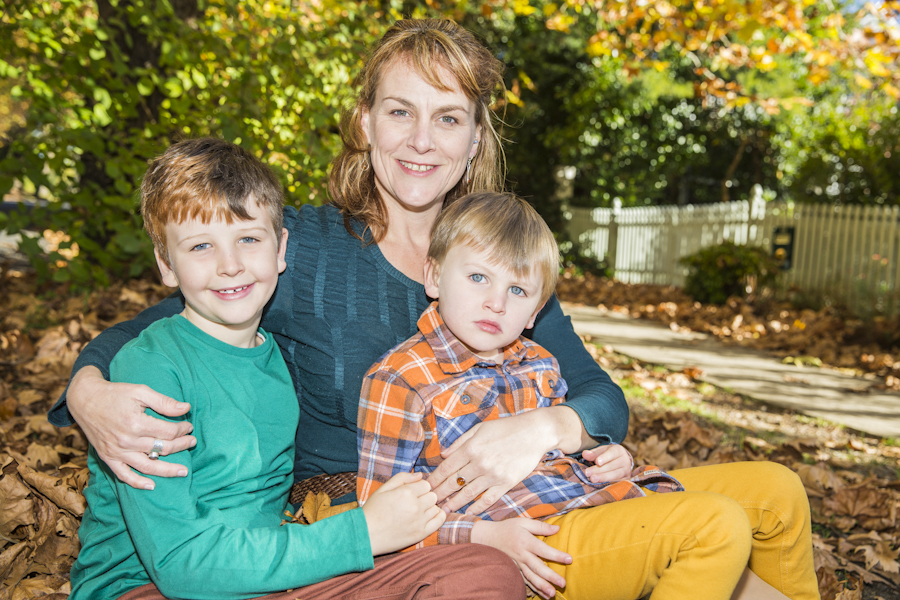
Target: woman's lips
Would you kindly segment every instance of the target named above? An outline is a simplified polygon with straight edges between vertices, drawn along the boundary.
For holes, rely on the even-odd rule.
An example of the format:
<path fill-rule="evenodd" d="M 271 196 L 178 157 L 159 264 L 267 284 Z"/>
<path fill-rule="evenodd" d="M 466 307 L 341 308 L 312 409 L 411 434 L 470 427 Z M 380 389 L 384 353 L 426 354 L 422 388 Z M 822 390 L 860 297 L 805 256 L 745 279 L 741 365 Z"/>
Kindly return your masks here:
<path fill-rule="evenodd" d="M 426 165 L 420 164 L 404 161 L 398 159 L 398 163 L 400 164 L 402 168 L 413 173 L 426 173 L 436 168 L 436 165 Z"/>

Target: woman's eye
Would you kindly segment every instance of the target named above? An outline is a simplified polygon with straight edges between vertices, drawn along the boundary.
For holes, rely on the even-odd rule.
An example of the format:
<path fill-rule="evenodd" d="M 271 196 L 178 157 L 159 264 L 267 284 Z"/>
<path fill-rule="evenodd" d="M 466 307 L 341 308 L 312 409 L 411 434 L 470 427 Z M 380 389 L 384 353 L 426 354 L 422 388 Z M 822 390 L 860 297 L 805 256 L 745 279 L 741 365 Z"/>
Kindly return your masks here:
<path fill-rule="evenodd" d="M 458 121 L 455 117 L 444 115 L 446 116 L 441 116 L 439 120 L 443 123 L 454 124 L 458 123 Z"/>
<path fill-rule="evenodd" d="M 470 279 L 474 282 L 476 283 L 480 283 L 484 281 L 485 277 L 481 274 L 474 274 L 470 275 Z"/>
<path fill-rule="evenodd" d="M 396 116 L 408 116 L 409 114 L 410 113 L 406 110 L 402 109 L 398 109 L 391 111 L 390 114 Z"/>
<path fill-rule="evenodd" d="M 198 251 L 206 249 L 210 247 L 210 243 L 202 243 L 196 245 L 191 248 L 191 251 Z"/>
<path fill-rule="evenodd" d="M 510 291 L 513 294 L 519 296 L 525 296 L 526 292 L 521 288 L 517 286 L 511 286 Z"/>

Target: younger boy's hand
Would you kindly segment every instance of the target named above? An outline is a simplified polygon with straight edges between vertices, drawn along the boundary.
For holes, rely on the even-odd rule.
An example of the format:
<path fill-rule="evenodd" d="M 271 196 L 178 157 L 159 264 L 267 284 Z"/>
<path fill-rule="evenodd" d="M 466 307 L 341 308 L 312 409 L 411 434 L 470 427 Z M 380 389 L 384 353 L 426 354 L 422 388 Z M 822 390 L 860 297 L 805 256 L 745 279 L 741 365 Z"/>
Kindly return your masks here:
<path fill-rule="evenodd" d="M 447 514 L 436 506 L 436 496 L 427 481 L 423 480 L 421 473 L 398 473 L 372 494 L 364 504 L 363 509 L 367 524 L 373 556 L 394 552 L 415 544 L 439 529 L 445 520 Z"/>
<path fill-rule="evenodd" d="M 586 460 L 595 464 L 584 471 L 592 482 L 597 483 L 608 481 L 615 481 L 630 478 L 634 465 L 633 459 L 629 452 L 622 446 L 617 444 L 610 444 L 586 450 L 582 453 L 582 457 Z"/>
<path fill-rule="evenodd" d="M 535 535 L 549 536 L 559 532 L 558 526 L 526 518 L 512 518 L 497 522 L 480 520 L 475 522 L 470 541 L 492 546 L 504 552 L 514 560 L 522 573 L 528 585 L 541 596 L 548 599 L 554 597 L 557 590 L 553 587 L 564 588 L 566 584 L 565 579 L 545 564 L 544 560 L 565 564 L 572 564 L 572 559 L 570 555 L 552 547 L 535 537 Z"/>

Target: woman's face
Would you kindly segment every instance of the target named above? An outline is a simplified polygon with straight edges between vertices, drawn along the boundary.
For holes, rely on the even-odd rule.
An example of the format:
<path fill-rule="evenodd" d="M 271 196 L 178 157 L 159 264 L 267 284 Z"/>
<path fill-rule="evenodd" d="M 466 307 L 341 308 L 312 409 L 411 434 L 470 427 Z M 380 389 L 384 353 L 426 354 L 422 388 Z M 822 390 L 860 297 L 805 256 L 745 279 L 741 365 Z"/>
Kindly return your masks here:
<path fill-rule="evenodd" d="M 391 210 L 399 208 L 420 213 L 441 206 L 445 196 L 464 176 L 468 158 L 474 157 L 477 151 L 476 140 L 481 131 L 475 119 L 475 106 L 460 89 L 456 79 L 445 69 L 438 73 L 442 81 L 453 84 L 452 91 L 442 91 L 429 84 L 405 60 L 399 60 L 386 68 L 377 88 L 373 105 L 361 113 L 361 124 L 369 144 L 376 185 Z"/>

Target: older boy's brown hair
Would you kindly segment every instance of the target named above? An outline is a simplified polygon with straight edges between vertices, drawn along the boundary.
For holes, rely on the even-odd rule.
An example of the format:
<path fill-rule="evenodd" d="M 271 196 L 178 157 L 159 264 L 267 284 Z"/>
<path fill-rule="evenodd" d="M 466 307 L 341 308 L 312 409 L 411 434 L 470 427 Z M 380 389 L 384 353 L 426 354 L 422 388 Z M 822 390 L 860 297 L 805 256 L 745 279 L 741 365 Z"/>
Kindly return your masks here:
<path fill-rule="evenodd" d="M 171 221 L 177 223 L 196 218 L 205 223 L 220 219 L 230 224 L 237 220 L 251 220 L 246 203 L 251 200 L 269 214 L 278 240 L 283 226 L 283 212 L 284 196 L 282 186 L 273 172 L 252 153 L 230 142 L 214 138 L 200 138 L 175 143 L 160 156 L 152 160 L 141 182 L 141 211 L 145 228 L 161 258 L 169 265 L 164 226 Z"/>
<path fill-rule="evenodd" d="M 488 252 L 495 258 L 494 262 L 509 269 L 519 277 L 525 277 L 535 273 L 542 277 L 541 304 L 547 301 L 555 289 L 559 271 L 559 251 L 555 238 L 545 222 L 533 207 L 524 200 L 512 194 L 495 192 L 479 192 L 466 195 L 444 209 L 433 225 L 427 258 L 439 269 L 451 248 L 458 245 L 467 245 L 479 251 Z"/>

